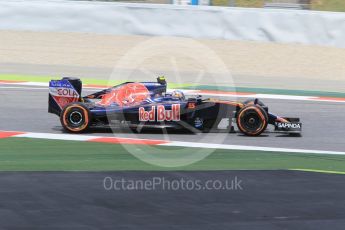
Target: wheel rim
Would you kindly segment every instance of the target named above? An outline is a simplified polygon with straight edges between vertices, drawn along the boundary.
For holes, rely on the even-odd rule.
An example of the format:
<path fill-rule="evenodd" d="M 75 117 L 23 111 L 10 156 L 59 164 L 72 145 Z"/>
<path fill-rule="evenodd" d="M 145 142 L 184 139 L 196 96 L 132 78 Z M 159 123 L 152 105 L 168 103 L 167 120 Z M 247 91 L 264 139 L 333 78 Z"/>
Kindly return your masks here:
<path fill-rule="evenodd" d="M 261 128 L 262 126 L 262 122 L 259 116 L 256 112 L 250 111 L 249 111 L 242 117 L 241 121 L 246 130 L 247 130 L 250 132 L 255 132 Z"/>
<path fill-rule="evenodd" d="M 71 106 L 66 108 L 63 114 L 62 119 L 63 126 L 70 131 L 75 132 L 80 132 L 84 130 L 88 127 L 89 122 L 89 118 L 88 113 L 86 109 L 79 105 L 73 105 Z"/>
<path fill-rule="evenodd" d="M 82 116 L 81 112 L 77 111 L 73 111 L 69 116 L 69 122 L 74 125 L 79 126 L 81 123 L 82 125 L 83 120 L 83 116 Z"/>

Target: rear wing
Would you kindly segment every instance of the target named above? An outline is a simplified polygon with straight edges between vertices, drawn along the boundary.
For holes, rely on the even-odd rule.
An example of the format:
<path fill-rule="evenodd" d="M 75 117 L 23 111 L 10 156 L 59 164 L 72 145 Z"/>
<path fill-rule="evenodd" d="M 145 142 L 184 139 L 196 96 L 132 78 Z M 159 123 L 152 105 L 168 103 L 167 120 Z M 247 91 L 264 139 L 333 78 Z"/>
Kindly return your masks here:
<path fill-rule="evenodd" d="M 60 116 L 60 114 L 66 105 L 71 103 L 80 101 L 81 99 L 82 83 L 80 79 L 76 78 L 63 78 L 60 80 L 51 80 L 49 83 L 49 91 L 48 112 L 51 113 L 55 114 L 59 116 Z"/>

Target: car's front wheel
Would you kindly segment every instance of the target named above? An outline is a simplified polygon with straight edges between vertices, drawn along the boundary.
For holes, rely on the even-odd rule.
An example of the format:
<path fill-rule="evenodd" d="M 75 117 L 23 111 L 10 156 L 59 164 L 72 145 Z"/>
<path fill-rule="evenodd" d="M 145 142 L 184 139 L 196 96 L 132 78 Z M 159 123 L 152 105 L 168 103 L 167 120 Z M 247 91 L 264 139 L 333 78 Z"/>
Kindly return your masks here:
<path fill-rule="evenodd" d="M 236 121 L 237 121 L 237 125 L 240 131 L 244 134 L 248 136 L 258 136 L 263 132 L 264 132 L 267 127 L 268 123 L 268 117 L 267 113 L 261 106 L 257 105 L 247 105 L 238 111 Z"/>
<path fill-rule="evenodd" d="M 66 131 L 73 133 L 80 133 L 85 131 L 89 128 L 91 120 L 90 111 L 86 106 L 80 103 L 73 103 L 71 104 L 66 106 L 63 110 L 60 116 L 60 120 L 63 127 Z"/>

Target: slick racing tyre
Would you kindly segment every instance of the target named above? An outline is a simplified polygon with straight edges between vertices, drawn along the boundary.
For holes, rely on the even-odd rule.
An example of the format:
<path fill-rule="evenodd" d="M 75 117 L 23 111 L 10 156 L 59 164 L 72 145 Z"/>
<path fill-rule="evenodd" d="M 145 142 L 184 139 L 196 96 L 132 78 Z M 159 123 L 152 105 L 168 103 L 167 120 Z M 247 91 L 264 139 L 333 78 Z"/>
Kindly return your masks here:
<path fill-rule="evenodd" d="M 239 110 L 236 120 L 237 121 L 237 125 L 240 131 L 244 134 L 248 136 L 258 136 L 263 132 L 264 132 L 267 127 L 268 123 L 268 117 L 267 113 L 261 106 L 255 105 L 248 105 Z"/>
<path fill-rule="evenodd" d="M 86 106 L 80 103 L 73 103 L 68 105 L 63 109 L 63 110 L 60 116 L 60 120 L 63 127 L 66 131 L 73 133 L 80 133 L 85 131 L 89 128 L 91 120 L 90 111 Z"/>
<path fill-rule="evenodd" d="M 256 104 L 262 107 L 265 107 L 266 106 L 261 100 L 253 98 L 249 99 L 243 102 L 244 105 L 255 105 L 253 104 L 258 103 Z"/>

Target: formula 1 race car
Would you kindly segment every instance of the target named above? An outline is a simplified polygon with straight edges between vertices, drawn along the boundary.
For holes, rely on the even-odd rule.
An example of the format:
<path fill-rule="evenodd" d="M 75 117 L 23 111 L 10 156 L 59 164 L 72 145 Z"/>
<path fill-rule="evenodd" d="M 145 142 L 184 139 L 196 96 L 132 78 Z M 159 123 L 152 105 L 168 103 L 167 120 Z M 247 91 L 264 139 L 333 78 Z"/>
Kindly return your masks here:
<path fill-rule="evenodd" d="M 164 77 L 159 77 L 156 82 L 128 82 L 82 97 L 82 82 L 75 78 L 64 78 L 60 80 L 52 80 L 49 84 L 49 112 L 59 116 L 62 125 L 65 130 L 72 133 L 86 132 L 89 128 L 106 127 L 127 127 L 137 132 L 143 129 L 159 128 L 188 130 L 194 132 L 211 132 L 216 131 L 234 132 L 238 131 L 249 136 L 257 136 L 264 132 L 269 124 L 274 126 L 274 131 L 292 134 L 301 134 L 302 126 L 298 118 L 280 117 L 268 112 L 268 107 L 257 99 L 251 99 L 244 102 L 229 101 L 214 99 L 204 99 L 200 96 L 186 97 L 183 92 L 178 90 L 167 94 L 167 84 Z"/>

